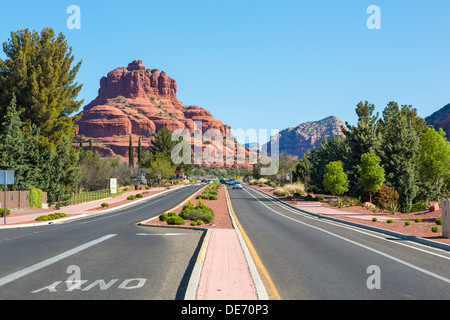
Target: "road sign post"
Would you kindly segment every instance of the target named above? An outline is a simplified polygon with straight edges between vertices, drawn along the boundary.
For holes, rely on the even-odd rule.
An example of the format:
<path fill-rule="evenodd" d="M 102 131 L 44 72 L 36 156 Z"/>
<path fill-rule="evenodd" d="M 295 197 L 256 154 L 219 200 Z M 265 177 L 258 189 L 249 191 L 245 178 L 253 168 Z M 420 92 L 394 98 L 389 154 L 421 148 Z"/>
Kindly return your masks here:
<path fill-rule="evenodd" d="M 3 211 L 4 219 L 4 223 L 6 226 L 7 206 L 6 204 L 7 200 L 7 185 L 13 185 L 14 183 L 14 177 L 15 173 L 14 170 L 4 170 L 0 171 L 0 181 L 3 181 L 4 183 L 4 190 L 5 194 L 4 199 L 4 213 Z"/>

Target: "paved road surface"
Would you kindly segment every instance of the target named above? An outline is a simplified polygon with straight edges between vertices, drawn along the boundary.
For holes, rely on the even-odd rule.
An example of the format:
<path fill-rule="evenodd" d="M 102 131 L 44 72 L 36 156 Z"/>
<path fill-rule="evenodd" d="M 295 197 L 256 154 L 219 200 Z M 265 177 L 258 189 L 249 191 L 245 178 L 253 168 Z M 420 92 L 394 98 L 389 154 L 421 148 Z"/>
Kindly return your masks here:
<path fill-rule="evenodd" d="M 450 253 L 388 236 L 309 216 L 282 205 L 250 187 L 245 186 L 243 190 L 229 190 L 231 200 L 235 213 L 262 261 L 281 299 L 295 300 L 304 299 L 450 299 Z"/>
<path fill-rule="evenodd" d="M 193 263 L 192 259 L 203 236 L 203 231 L 183 230 L 170 231 L 166 228 L 149 228 L 137 226 L 137 222 L 150 218 L 172 208 L 203 186 L 188 186 L 150 199 L 124 209 L 63 224 L 31 228 L 0 230 L 0 299 L 122 299 L 165 299 L 169 300 L 183 298 L 185 290 Z"/>

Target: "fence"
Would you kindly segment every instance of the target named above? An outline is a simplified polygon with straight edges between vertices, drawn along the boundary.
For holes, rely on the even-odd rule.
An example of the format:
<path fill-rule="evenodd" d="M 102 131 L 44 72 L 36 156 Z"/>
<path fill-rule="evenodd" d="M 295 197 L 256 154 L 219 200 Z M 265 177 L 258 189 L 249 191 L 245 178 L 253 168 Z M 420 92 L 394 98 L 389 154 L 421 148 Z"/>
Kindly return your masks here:
<path fill-rule="evenodd" d="M 6 191 L 6 203 L 7 209 L 29 209 L 30 207 L 29 191 Z M 5 195 L 4 191 L 0 191 L 0 208 L 4 208 Z M 43 191 L 42 200 L 42 204 L 47 204 L 47 193 Z"/>
<path fill-rule="evenodd" d="M 68 206 L 77 204 L 87 202 L 98 200 L 106 198 L 111 197 L 110 189 L 106 189 L 102 190 L 90 192 L 64 195 L 59 196 L 58 203 L 61 206 Z"/>

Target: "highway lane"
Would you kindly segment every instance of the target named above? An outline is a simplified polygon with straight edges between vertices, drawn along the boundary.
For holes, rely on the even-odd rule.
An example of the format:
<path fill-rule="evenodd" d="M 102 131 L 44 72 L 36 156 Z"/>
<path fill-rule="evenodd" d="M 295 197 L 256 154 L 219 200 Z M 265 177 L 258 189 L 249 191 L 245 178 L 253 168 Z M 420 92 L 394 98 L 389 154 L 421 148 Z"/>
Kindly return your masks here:
<path fill-rule="evenodd" d="M 450 252 L 436 249 L 382 234 L 314 217 L 285 206 L 250 187 L 245 186 L 243 190 L 229 190 L 232 205 L 239 221 L 252 243 L 271 279 L 281 299 L 291 300 L 310 299 L 427 299 L 450 299 Z"/>
<path fill-rule="evenodd" d="M 200 189 L 201 185 L 184 187 L 119 210 L 73 221 L 68 223 L 30 228 L 0 230 L 0 299 L 76 299 L 80 300 L 129 299 L 165 299 L 170 300 L 183 298 L 193 261 L 203 235 L 203 231 L 185 230 L 170 231 L 166 228 L 149 228 L 136 225 L 140 221 L 153 217 L 172 208 Z"/>

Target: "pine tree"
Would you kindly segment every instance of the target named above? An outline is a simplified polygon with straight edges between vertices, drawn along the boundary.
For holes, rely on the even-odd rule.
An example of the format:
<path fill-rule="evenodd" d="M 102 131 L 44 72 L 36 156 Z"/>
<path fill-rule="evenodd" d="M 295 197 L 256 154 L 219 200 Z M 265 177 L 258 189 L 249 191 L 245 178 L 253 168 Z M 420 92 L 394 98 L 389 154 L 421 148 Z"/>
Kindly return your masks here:
<path fill-rule="evenodd" d="M 76 99 L 83 85 L 74 82 L 80 67 L 81 61 L 72 68 L 74 60 L 71 47 L 69 47 L 63 33 L 56 36 L 54 30 L 50 28 L 46 28 L 39 32 L 26 29 L 11 33 L 11 37 L 8 42 L 3 43 L 3 49 L 6 56 L 5 60 L 0 59 L 0 106 L 6 106 L 14 93 L 17 99 L 17 109 L 21 111 L 20 118 L 25 123 L 34 123 L 39 128 L 42 142 L 45 147 L 56 150 L 56 146 L 60 143 L 64 134 L 73 139 L 75 132 L 75 124 L 81 116 L 73 116 L 79 109 L 83 102 Z M 4 107 L 0 113 L 5 114 Z"/>
<path fill-rule="evenodd" d="M 381 142 L 381 138 L 376 125 L 378 114 L 373 114 L 375 108 L 374 104 L 370 104 L 366 101 L 365 103 L 360 102 L 357 106 L 356 111 L 358 118 L 357 126 L 352 126 L 346 123 L 347 129 L 343 128 L 344 133 L 349 150 L 344 165 L 345 172 L 347 173 L 350 181 L 349 190 L 354 197 L 361 195 L 363 189 L 359 181 L 360 181 L 358 172 L 359 168 L 359 165 L 362 154 L 369 152 L 377 154 L 379 153 Z"/>
<path fill-rule="evenodd" d="M 417 194 L 418 189 L 417 184 L 418 176 L 416 160 L 418 155 L 418 149 L 419 137 L 413 117 L 409 116 L 405 105 L 403 111 L 400 110 L 395 102 L 391 102 L 385 109 L 383 113 L 383 118 L 379 123 L 379 129 L 382 136 L 382 144 L 380 150 L 381 159 L 385 169 L 387 184 L 397 190 L 400 196 L 399 201 L 399 205 L 402 212 L 409 212 L 413 201 Z"/>

